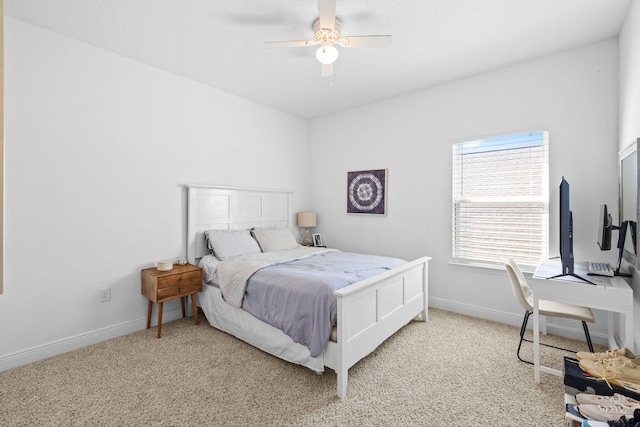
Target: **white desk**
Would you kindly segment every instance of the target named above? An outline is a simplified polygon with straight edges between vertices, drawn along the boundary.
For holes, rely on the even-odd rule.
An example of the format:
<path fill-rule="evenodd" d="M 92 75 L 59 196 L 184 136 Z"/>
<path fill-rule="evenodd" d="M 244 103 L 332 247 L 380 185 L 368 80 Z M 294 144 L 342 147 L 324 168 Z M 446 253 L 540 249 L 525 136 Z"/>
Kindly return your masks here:
<path fill-rule="evenodd" d="M 633 290 L 622 277 L 606 278 L 587 275 L 587 263 L 575 263 L 575 273 L 592 281 L 598 285 L 589 284 L 571 276 L 564 276 L 552 279 L 548 279 L 558 274 L 562 271 L 560 259 L 545 260 L 539 265 L 532 278 L 544 280 L 532 280 L 529 284 L 533 294 L 534 379 L 536 383 L 540 383 L 540 371 L 562 376 L 560 371 L 540 365 L 539 334 L 539 300 L 550 300 L 608 311 L 608 323 L 609 345 L 610 349 L 625 347 L 634 353 L 633 316 Z M 624 337 L 620 345 L 616 341 L 614 326 L 614 321 L 617 316 L 618 324 L 624 324 Z"/>

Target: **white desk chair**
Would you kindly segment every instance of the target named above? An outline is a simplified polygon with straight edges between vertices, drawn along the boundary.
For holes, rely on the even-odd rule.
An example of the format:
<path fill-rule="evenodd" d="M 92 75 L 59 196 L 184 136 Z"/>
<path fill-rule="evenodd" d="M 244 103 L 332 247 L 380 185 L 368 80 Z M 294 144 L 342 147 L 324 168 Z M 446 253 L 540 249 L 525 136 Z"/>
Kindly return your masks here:
<path fill-rule="evenodd" d="M 524 338 L 524 335 L 529 317 L 533 312 L 533 300 L 531 291 L 522 272 L 514 260 L 510 259 L 504 263 L 512 285 L 513 292 L 519 304 L 526 310 L 520 332 L 520 341 L 518 346 L 517 355 L 518 359 L 525 363 L 532 364 L 532 362 L 522 359 L 519 353 L 522 345 L 522 341 L 533 342 Z M 592 342 L 586 322 L 594 323 L 595 319 L 590 308 L 578 306 L 570 304 L 545 300 L 539 300 L 539 314 L 548 316 L 568 318 L 581 321 L 584 329 L 585 335 L 590 352 L 594 352 Z M 541 343 L 543 345 L 565 351 L 572 352 L 572 350 Z"/>

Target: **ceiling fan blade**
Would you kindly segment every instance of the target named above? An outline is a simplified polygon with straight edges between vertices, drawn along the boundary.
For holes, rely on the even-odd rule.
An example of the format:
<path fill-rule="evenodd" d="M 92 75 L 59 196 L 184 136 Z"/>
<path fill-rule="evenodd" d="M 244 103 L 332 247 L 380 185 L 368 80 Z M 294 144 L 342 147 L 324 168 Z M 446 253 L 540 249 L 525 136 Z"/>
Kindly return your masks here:
<path fill-rule="evenodd" d="M 321 64 L 321 77 L 328 77 L 332 75 L 333 75 L 333 64 Z"/>
<path fill-rule="evenodd" d="M 385 48 L 390 47 L 392 40 L 392 35 L 374 35 L 372 36 L 348 36 L 343 38 L 339 40 L 339 44 L 343 47 L 348 48 Z"/>
<path fill-rule="evenodd" d="M 326 29 L 332 30 L 335 28 L 336 12 L 336 0 L 318 0 L 318 7 L 320 26 L 321 28 Z"/>
<path fill-rule="evenodd" d="M 298 40 L 294 41 L 285 41 L 265 42 L 265 47 L 269 48 L 292 47 L 301 47 L 312 46 L 318 43 L 314 40 Z"/>

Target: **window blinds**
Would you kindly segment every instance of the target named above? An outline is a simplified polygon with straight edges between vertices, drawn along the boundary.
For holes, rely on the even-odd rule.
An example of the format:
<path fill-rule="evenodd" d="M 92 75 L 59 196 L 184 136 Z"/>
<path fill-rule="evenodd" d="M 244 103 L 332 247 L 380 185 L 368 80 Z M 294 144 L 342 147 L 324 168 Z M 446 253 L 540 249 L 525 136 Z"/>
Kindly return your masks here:
<path fill-rule="evenodd" d="M 544 131 L 453 144 L 453 198 L 452 257 L 459 261 L 477 261 L 501 264 L 510 257 L 519 263 L 535 265 L 548 256 L 548 132 Z"/>

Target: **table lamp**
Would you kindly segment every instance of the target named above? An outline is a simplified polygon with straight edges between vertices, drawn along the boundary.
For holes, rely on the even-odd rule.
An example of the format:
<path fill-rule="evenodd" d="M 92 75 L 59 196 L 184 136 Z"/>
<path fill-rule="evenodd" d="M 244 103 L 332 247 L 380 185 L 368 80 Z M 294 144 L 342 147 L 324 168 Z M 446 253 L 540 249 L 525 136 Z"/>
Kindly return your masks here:
<path fill-rule="evenodd" d="M 312 237 L 309 231 L 309 227 L 314 227 L 317 225 L 316 212 L 299 212 L 297 215 L 297 223 L 298 227 L 304 227 L 304 231 L 301 243 L 304 246 L 311 246 L 313 243 Z"/>

